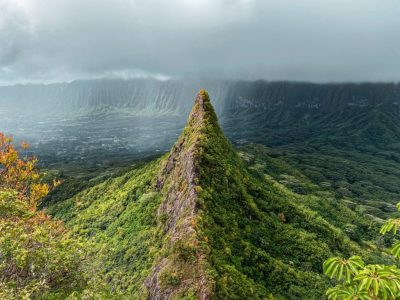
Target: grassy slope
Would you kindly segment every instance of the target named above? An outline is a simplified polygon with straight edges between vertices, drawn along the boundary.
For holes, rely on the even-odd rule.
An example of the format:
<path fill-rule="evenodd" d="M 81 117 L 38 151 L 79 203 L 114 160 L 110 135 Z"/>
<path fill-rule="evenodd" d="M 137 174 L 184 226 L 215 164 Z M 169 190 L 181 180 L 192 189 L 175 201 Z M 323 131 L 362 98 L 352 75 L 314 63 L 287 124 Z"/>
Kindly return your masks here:
<path fill-rule="evenodd" d="M 182 136 L 193 138 L 199 143 L 196 154 L 197 190 L 198 196 L 196 226 L 202 252 L 206 254 L 208 272 L 214 284 L 213 296 L 220 299 L 264 299 L 272 293 L 276 299 L 321 299 L 328 282 L 321 273 L 322 261 L 333 254 L 346 255 L 363 253 L 372 260 L 382 259 L 379 249 L 368 248 L 358 236 L 366 237 L 370 224 L 345 205 L 337 201 L 333 192 L 329 190 L 319 190 L 318 185 L 293 166 L 273 159 L 263 152 L 248 149 L 240 154 L 247 163 L 240 158 L 223 135 L 219 127 L 211 106 L 207 103 L 210 116 L 193 135 L 192 128 L 186 128 Z M 88 272 L 104 279 L 111 291 L 131 295 L 142 295 L 143 284 L 163 249 L 166 234 L 156 210 L 165 199 L 165 190 L 158 191 L 155 185 L 161 169 L 167 160 L 167 156 L 89 188 L 66 200 L 56 202 L 49 207 L 49 211 L 57 217 L 64 219 L 74 235 L 84 238 L 90 245 Z M 359 232 L 350 239 L 343 231 L 351 223 Z M 179 284 L 180 276 L 169 277 L 164 286 Z M 180 255 L 188 249 L 182 247 L 171 249 L 183 259 L 191 259 L 186 255 Z M 293 177 L 301 183 L 293 185 Z"/>
<path fill-rule="evenodd" d="M 211 123 L 205 130 L 205 137 L 202 141 L 203 154 L 198 161 L 198 168 L 200 173 L 199 184 L 203 189 L 201 194 L 203 215 L 202 227 L 209 242 L 211 263 L 216 273 L 216 295 L 222 299 L 264 298 L 270 291 L 276 296 L 288 299 L 305 298 L 320 299 L 326 286 L 326 280 L 320 276 L 321 262 L 328 256 L 341 253 L 346 255 L 361 251 L 355 243 L 350 241 L 344 233 L 330 224 L 317 212 L 310 209 L 314 204 L 324 202 L 320 197 L 297 195 L 275 180 L 266 172 L 248 171 L 239 157 L 233 150 L 216 125 Z M 361 218 L 357 217 L 351 210 L 342 205 L 326 204 L 332 212 L 341 213 L 347 222 L 363 222 Z"/>
<path fill-rule="evenodd" d="M 156 212 L 161 200 L 160 195 L 153 190 L 153 182 L 160 160 L 155 160 L 144 167 L 128 172 L 120 177 L 109 179 L 102 183 L 81 192 L 68 200 L 60 201 L 49 207 L 49 212 L 63 219 L 72 230 L 72 234 L 82 238 L 87 241 L 90 251 L 89 272 L 99 277 L 108 283 L 110 289 L 116 293 L 133 294 L 139 290 L 140 284 L 148 274 L 155 254 L 160 247 L 156 224 Z"/>

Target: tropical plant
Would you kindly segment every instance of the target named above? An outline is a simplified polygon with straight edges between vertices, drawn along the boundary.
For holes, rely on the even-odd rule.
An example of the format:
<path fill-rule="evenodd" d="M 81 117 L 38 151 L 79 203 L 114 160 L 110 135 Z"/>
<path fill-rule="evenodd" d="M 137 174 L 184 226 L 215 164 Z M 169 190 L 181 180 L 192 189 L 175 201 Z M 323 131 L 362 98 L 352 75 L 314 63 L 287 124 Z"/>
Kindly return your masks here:
<path fill-rule="evenodd" d="M 357 273 L 359 269 L 364 267 L 364 263 L 361 258 L 362 257 L 357 256 L 353 256 L 348 259 L 343 259 L 339 257 L 334 257 L 329 259 L 324 262 L 323 269 L 325 274 L 331 278 L 335 278 L 339 281 L 343 279 L 348 283 L 350 283 L 352 278 Z"/>
<path fill-rule="evenodd" d="M 391 266 L 375 264 L 365 265 L 360 256 L 353 256 L 348 259 L 344 259 L 339 257 L 333 257 L 326 260 L 323 265 L 323 271 L 329 278 L 334 279 L 340 284 L 327 290 L 326 294 L 328 299 L 339 300 L 353 300 L 400 299 L 400 269 L 395 266 Z M 388 234 L 391 230 L 395 235 L 400 227 L 400 219 L 395 219 L 391 218 L 384 223 L 380 230 L 381 235 Z M 400 242 L 396 242 L 390 251 L 395 257 L 400 258 Z M 398 211 L 400 211 L 400 202 L 397 206 Z"/>

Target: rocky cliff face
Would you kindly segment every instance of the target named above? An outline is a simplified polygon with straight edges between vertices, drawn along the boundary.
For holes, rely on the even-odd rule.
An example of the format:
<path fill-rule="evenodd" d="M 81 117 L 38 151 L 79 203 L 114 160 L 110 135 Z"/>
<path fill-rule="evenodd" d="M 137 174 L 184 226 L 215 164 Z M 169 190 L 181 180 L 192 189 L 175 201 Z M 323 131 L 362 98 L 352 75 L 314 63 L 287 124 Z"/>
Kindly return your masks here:
<path fill-rule="evenodd" d="M 179 80 L 161 81 L 149 79 L 119 80 L 105 79 L 101 80 L 76 81 L 69 83 L 65 83 L 45 85 L 20 85 L 5 87 L 0 87 L 0 108 L 7 109 L 16 109 L 20 112 L 40 113 L 43 118 L 49 113 L 68 116 L 93 113 L 106 109 L 110 111 L 117 110 L 125 110 L 129 112 L 137 112 L 159 114 L 176 114 L 187 115 L 191 108 L 192 103 L 186 99 L 193 99 L 196 93 L 202 86 L 207 86 L 216 99 L 223 98 L 230 84 L 224 81 L 209 81 Z"/>
<path fill-rule="evenodd" d="M 201 214 L 199 210 L 199 191 L 203 188 L 199 187 L 199 171 L 197 167 L 198 161 L 204 150 L 200 144 L 207 126 L 212 126 L 212 130 L 221 131 L 216 121 L 216 117 L 207 94 L 203 89 L 197 96 L 186 126 L 182 134 L 170 152 L 162 168 L 157 180 L 157 189 L 165 195 L 162 203 L 158 211 L 158 218 L 162 224 L 165 235 L 163 249 L 154 266 L 151 275 L 147 280 L 145 284 L 151 299 L 169 299 L 174 296 L 178 295 L 182 296 L 191 293 L 198 299 L 210 299 L 213 288 L 212 280 L 207 276 L 205 254 L 200 246 L 204 242 L 198 232 L 197 224 Z M 169 285 L 168 280 L 176 279 L 176 284 Z"/>
<path fill-rule="evenodd" d="M 213 100 L 213 104 L 218 114 L 222 115 L 228 111 L 236 111 L 248 108 L 253 108 L 265 110 L 280 107 L 315 111 L 357 107 L 367 107 L 392 104 L 396 106 L 400 105 L 400 84 L 375 84 L 371 83 L 357 84 L 320 84 L 289 82 L 241 81 L 213 80 L 177 80 L 161 81 L 149 79 L 121 80 L 102 79 L 101 80 L 76 81 L 69 83 L 42 85 L 21 85 L 0 87 L 0 109 L 6 109 L 17 108 L 20 112 L 28 109 L 34 112 L 68 114 L 89 113 L 103 108 L 114 109 L 127 109 L 179 114 L 186 116 L 191 108 L 191 102 L 186 100 L 193 98 L 198 90 L 203 87 L 207 89 Z"/>

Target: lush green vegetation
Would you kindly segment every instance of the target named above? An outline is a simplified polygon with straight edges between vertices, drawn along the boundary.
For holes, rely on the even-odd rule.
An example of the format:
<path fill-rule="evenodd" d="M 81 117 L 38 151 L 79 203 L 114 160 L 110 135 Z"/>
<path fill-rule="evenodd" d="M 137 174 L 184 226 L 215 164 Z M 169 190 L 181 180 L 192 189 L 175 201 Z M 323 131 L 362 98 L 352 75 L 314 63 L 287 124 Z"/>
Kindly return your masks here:
<path fill-rule="evenodd" d="M 72 236 L 84 239 L 89 246 L 89 262 L 87 269 L 94 282 L 101 283 L 116 298 L 146 297 L 149 277 L 156 274 L 160 289 L 166 293 L 174 293 L 175 298 L 196 297 L 201 288 L 196 286 L 197 274 L 191 274 L 189 266 L 201 266 L 211 288 L 211 296 L 221 299 L 321 299 L 330 285 L 329 279 L 323 276 L 321 263 L 329 257 L 359 255 L 372 264 L 393 262 L 375 228 L 392 210 L 393 197 L 397 192 L 395 187 L 385 189 L 388 180 L 396 180 L 393 175 L 395 165 L 388 162 L 384 163 L 376 171 L 384 175 L 374 178 L 374 173 L 379 161 L 377 157 L 368 164 L 360 153 L 352 154 L 333 149 L 324 149 L 320 152 L 302 148 L 269 148 L 258 145 L 249 145 L 235 152 L 221 131 L 210 103 L 206 99 L 204 107 L 206 113 L 201 122 L 192 117 L 179 140 L 169 154 L 144 165 L 140 165 L 127 172 L 105 179 L 98 179 L 80 185 L 75 195 L 66 199 L 62 185 L 48 202 L 48 212 L 66 223 Z M 167 223 L 181 231 L 189 215 L 184 212 L 178 214 L 178 221 L 171 223 L 170 215 L 163 213 L 161 207 L 169 204 L 168 195 L 186 195 L 190 181 L 178 161 L 190 153 L 194 155 L 195 171 L 196 215 L 191 221 L 196 234 L 186 243 L 175 241 Z M 378 202 L 376 187 L 386 191 L 382 194 L 386 202 Z M 168 161 L 174 161 L 174 167 L 165 172 Z M 158 188 L 160 179 L 165 183 L 162 189 Z M 190 279 L 194 287 L 184 286 Z M 163 272 L 153 273 L 160 265 Z M 358 181 L 371 182 L 371 187 Z M 194 107 L 195 117 L 198 107 Z M 370 215 L 365 217 L 366 209 Z"/>
<path fill-rule="evenodd" d="M 109 179 L 99 184 L 84 190 L 66 201 L 60 201 L 49 207 L 49 212 L 55 216 L 63 219 L 70 229 L 72 235 L 85 238 L 89 247 L 87 247 L 92 263 L 90 272 L 96 275 L 95 281 L 102 282 L 107 282 L 110 291 L 117 296 L 122 293 L 134 295 L 140 292 L 141 285 L 149 272 L 155 255 L 159 249 L 161 240 L 157 228 L 156 212 L 161 200 L 160 196 L 153 188 L 153 182 L 161 160 L 157 160 L 142 168 L 136 169 L 116 178 Z"/>
<path fill-rule="evenodd" d="M 44 175 L 36 171 L 36 160 L 19 159 L 16 150 L 7 146 L 9 155 L 2 155 L 0 189 L 0 270 L 1 298 L 66 299 L 145 299 L 159 294 L 171 299 L 196 299 L 203 295 L 213 299 L 323 299 L 333 280 L 339 283 L 338 287 L 329 289 L 328 296 L 334 299 L 351 299 L 355 292 L 361 292 L 358 299 L 384 298 L 384 293 L 393 298 L 392 288 L 368 286 L 366 293 L 357 288 L 355 282 L 362 282 L 372 273 L 381 273 L 384 284 L 397 272 L 395 256 L 399 254 L 400 244 L 396 243 L 391 254 L 389 249 L 394 239 L 379 235 L 378 228 L 384 223 L 384 231 L 397 230 L 398 222 L 393 217 L 400 184 L 397 158 L 388 153 L 351 149 L 344 144 L 335 146 L 316 139 L 305 144 L 295 144 L 270 148 L 259 144 L 248 144 L 235 151 L 224 136 L 206 92 L 200 91 L 184 131 L 170 152 L 153 160 L 136 163 L 128 168 L 117 166 L 107 169 L 85 169 L 73 166 Z M 63 180 L 44 200 L 55 176 Z M 37 210 L 38 201 L 47 209 L 43 212 Z M 322 263 L 326 260 L 325 271 L 331 278 L 323 275 Z M 7 271 L 17 269 L 19 276 Z"/>
<path fill-rule="evenodd" d="M 348 259 L 344 259 L 340 257 L 332 257 L 325 261 L 323 267 L 324 273 L 331 278 L 335 278 L 339 284 L 333 288 L 328 289 L 326 293 L 329 299 L 337 300 L 358 299 L 372 300 L 379 299 L 398 299 L 400 296 L 400 269 L 395 265 L 389 265 L 373 264 L 365 265 L 360 256 L 353 256 Z M 395 235 L 400 226 L 400 219 L 395 219 L 391 218 L 382 225 L 380 233 L 384 235 L 392 230 Z M 396 258 L 400 258 L 400 242 L 397 241 L 390 251 Z M 397 207 L 400 212 L 400 202 Z"/>

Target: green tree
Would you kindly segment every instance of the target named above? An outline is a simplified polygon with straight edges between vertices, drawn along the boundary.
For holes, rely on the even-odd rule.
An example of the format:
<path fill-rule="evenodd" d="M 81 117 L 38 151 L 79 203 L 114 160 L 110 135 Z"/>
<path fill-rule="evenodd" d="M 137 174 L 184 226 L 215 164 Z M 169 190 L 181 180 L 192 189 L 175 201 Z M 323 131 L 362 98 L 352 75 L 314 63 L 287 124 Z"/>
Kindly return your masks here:
<path fill-rule="evenodd" d="M 365 265 L 361 257 L 357 256 L 353 256 L 348 259 L 337 257 L 330 258 L 325 261 L 323 265 L 323 271 L 329 278 L 338 280 L 338 285 L 327 290 L 326 294 L 328 299 L 339 300 L 375 300 L 380 299 L 387 300 L 400 298 L 400 270 L 395 266 L 380 265 L 376 264 Z M 384 235 L 392 231 L 395 235 L 400 226 L 400 219 L 392 219 L 385 222 L 381 228 L 380 233 Z M 390 251 L 396 258 L 400 258 L 400 242 L 396 242 Z M 400 212 L 400 202 L 396 207 Z"/>

